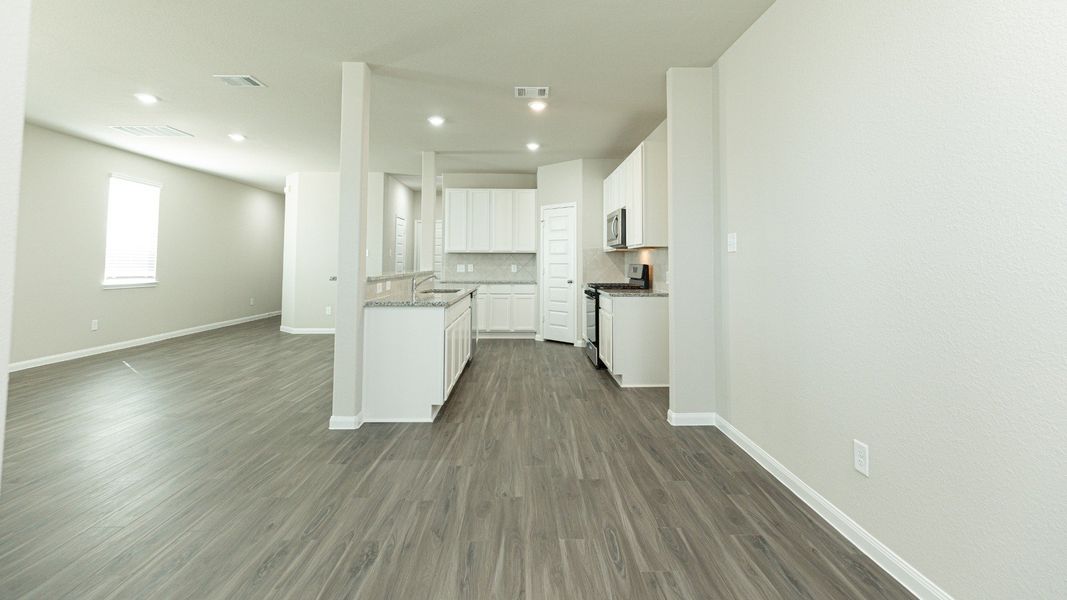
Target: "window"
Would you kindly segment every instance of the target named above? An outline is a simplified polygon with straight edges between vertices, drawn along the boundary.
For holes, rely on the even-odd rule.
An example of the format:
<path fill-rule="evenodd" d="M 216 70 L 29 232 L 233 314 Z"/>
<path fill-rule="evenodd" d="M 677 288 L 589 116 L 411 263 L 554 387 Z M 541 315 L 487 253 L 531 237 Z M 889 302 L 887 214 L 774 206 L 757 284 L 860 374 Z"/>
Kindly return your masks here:
<path fill-rule="evenodd" d="M 160 186 L 111 175 L 109 183 L 105 264 L 103 285 L 107 287 L 154 285 L 156 281 L 156 263 Z"/>

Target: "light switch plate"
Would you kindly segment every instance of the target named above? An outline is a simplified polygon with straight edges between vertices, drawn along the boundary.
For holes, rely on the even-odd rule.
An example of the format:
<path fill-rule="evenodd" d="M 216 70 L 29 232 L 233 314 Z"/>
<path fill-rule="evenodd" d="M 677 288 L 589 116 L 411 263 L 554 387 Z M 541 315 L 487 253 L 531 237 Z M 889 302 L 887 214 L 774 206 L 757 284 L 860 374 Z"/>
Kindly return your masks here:
<path fill-rule="evenodd" d="M 380 282 L 376 284 L 376 293 L 381 293 L 383 290 L 383 283 Z"/>
<path fill-rule="evenodd" d="M 332 315 L 332 306 L 328 305 L 326 305 L 325 308 L 325 314 L 328 316 Z"/>
<path fill-rule="evenodd" d="M 385 288 L 387 291 L 391 290 L 391 286 L 392 282 L 387 280 L 385 283 Z"/>
<path fill-rule="evenodd" d="M 91 331 L 97 331 L 99 328 L 99 324 L 98 320 L 94 319 L 92 319 L 90 327 L 91 327 Z"/>
<path fill-rule="evenodd" d="M 516 273 L 517 271 L 517 265 L 513 264 L 511 266 L 511 271 L 512 273 Z"/>
<path fill-rule="evenodd" d="M 458 273 L 462 273 L 466 272 L 466 266 L 463 264 L 457 264 L 456 267 L 456 272 Z"/>
<path fill-rule="evenodd" d="M 475 270 L 474 265 L 472 264 L 467 264 L 467 271 L 470 272 L 474 272 Z"/>
<path fill-rule="evenodd" d="M 727 239 L 727 251 L 731 253 L 737 252 L 737 233 L 729 233 Z"/>

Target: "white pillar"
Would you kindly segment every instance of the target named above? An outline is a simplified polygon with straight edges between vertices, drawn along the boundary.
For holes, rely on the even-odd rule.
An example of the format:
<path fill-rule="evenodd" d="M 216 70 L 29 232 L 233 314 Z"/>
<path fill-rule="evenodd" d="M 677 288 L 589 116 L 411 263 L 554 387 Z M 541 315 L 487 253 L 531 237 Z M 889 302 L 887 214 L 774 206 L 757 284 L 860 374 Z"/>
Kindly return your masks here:
<path fill-rule="evenodd" d="M 365 299 L 366 244 L 367 192 L 369 136 L 369 113 L 371 74 L 367 64 L 359 62 L 345 62 L 342 66 L 342 104 L 340 150 L 338 258 L 333 390 L 333 412 L 330 421 L 330 429 L 356 429 L 361 425 L 363 368 L 363 307 Z"/>
<path fill-rule="evenodd" d="M 421 270 L 428 271 L 433 270 L 433 254 L 436 192 L 436 179 L 435 152 L 425 150 L 422 154 L 421 197 L 421 213 L 422 229 L 420 242 L 420 255 L 419 259 Z"/>
<path fill-rule="evenodd" d="M 22 153 L 30 11 L 30 0 L 9 0 L 3 4 L 4 19 L 0 19 L 0 81 L 0 151 L 0 463 L 1 467 L 6 413 L 12 322 L 13 287 L 15 267 L 16 236 Z"/>
<path fill-rule="evenodd" d="M 718 387 L 716 313 L 720 308 L 716 291 L 720 268 L 718 251 L 721 244 L 715 194 L 714 125 L 715 91 L 713 68 L 673 68 L 667 71 L 668 175 L 668 200 L 671 291 L 669 299 L 670 392 L 668 420 L 673 424 L 714 425 Z"/>

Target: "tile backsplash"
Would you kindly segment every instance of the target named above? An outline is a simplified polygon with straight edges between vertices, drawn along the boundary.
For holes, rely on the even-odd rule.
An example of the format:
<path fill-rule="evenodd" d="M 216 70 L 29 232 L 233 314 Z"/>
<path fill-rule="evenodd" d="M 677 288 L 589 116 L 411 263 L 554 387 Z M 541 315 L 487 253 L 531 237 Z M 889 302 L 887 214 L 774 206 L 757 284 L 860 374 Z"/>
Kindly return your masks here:
<path fill-rule="evenodd" d="M 484 254 L 468 253 L 447 253 L 444 258 L 443 272 L 440 276 L 442 280 L 455 282 L 492 280 L 497 281 L 537 281 L 537 267 L 536 254 L 488 253 Z M 457 272 L 457 265 L 474 265 L 474 271 Z M 516 273 L 511 271 L 511 265 L 516 265 Z"/>
<path fill-rule="evenodd" d="M 625 265 L 638 263 L 651 265 L 653 288 L 665 291 L 669 290 L 669 256 L 667 248 L 652 248 L 610 252 L 605 252 L 600 248 L 583 249 L 583 264 L 584 278 L 586 282 L 618 282 L 625 281 Z"/>

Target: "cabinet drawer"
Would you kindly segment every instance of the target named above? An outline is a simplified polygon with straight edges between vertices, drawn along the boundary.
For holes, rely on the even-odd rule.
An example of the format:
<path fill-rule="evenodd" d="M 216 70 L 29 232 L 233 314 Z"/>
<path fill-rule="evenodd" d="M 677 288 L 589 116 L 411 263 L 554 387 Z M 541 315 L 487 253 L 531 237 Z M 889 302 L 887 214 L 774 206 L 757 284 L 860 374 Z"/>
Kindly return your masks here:
<path fill-rule="evenodd" d="M 466 297 L 447 308 L 445 321 L 446 325 L 453 323 L 456 319 L 463 315 L 465 311 L 469 309 L 471 305 L 469 296 Z"/>

